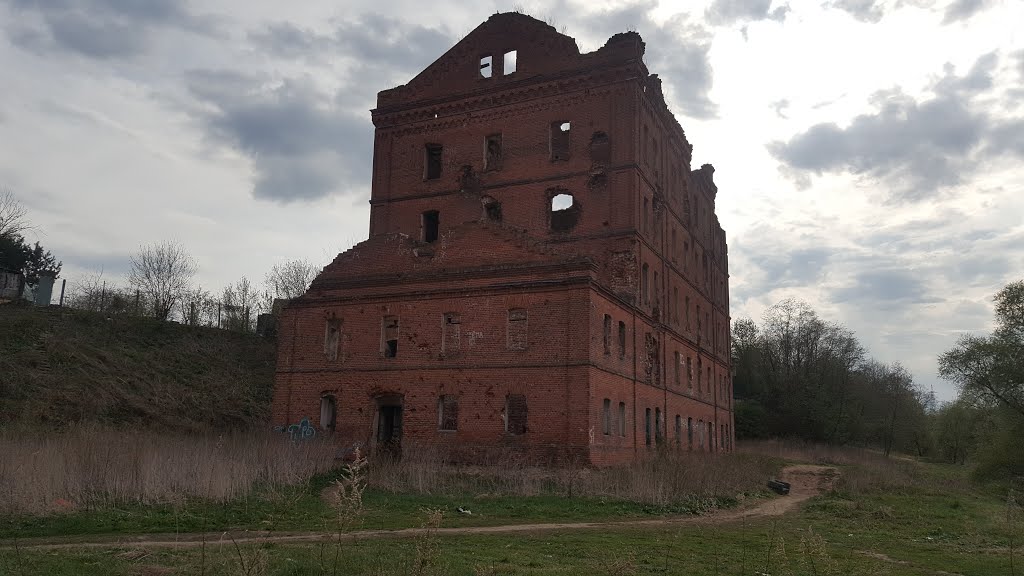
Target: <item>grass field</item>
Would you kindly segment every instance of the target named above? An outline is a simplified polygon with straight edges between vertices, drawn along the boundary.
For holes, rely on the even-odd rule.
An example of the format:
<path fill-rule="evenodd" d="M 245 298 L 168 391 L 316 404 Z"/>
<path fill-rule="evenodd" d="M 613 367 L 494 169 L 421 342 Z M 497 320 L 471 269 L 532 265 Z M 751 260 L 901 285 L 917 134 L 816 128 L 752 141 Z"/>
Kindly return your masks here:
<path fill-rule="evenodd" d="M 2 520 L 0 575 L 87 574 L 155 575 L 160 574 L 704 574 L 727 575 L 922 574 L 1014 574 L 1019 571 L 1020 508 L 1006 486 L 973 484 L 967 468 L 880 457 L 860 450 L 830 453 L 804 449 L 786 451 L 786 461 L 830 462 L 841 476 L 835 486 L 783 516 L 717 520 L 715 507 L 747 506 L 773 497 L 755 488 L 728 496 L 706 491 L 706 476 L 748 470 L 751 479 L 778 471 L 780 451 L 759 445 L 756 453 L 676 460 L 677 464 L 705 470 L 685 472 L 693 484 L 672 493 L 653 490 L 667 476 L 683 472 L 669 464 L 644 465 L 631 470 L 629 483 L 620 472 L 458 469 L 438 463 L 429 471 L 427 462 L 372 463 L 360 474 L 370 483 L 356 503 L 328 496 L 342 475 L 336 471 L 316 474 L 290 486 L 258 486 L 244 496 L 224 499 L 185 498 L 175 503 L 98 504 L 71 512 L 13 516 Z M 434 529 L 547 522 L 646 520 L 703 514 L 701 520 L 653 525 L 612 525 L 583 529 L 538 530 L 516 533 L 442 534 Z M 208 534 L 190 546 L 156 546 L 125 541 L 149 532 L 183 538 L 198 531 Z M 349 531 L 402 528 L 419 525 L 429 529 L 403 538 L 353 537 Z M 275 533 L 307 530 L 324 532 L 325 540 L 313 542 L 274 541 Z M 43 541 L 67 544 L 71 535 L 79 542 L 117 540 L 122 542 L 49 549 L 37 547 Z M 238 530 L 264 530 L 266 535 L 243 539 Z M 733 480 L 721 482 L 732 490 L 742 487 Z M 471 516 L 456 512 L 458 506 L 472 510 Z M 387 479 L 373 477 L 386 471 Z"/>

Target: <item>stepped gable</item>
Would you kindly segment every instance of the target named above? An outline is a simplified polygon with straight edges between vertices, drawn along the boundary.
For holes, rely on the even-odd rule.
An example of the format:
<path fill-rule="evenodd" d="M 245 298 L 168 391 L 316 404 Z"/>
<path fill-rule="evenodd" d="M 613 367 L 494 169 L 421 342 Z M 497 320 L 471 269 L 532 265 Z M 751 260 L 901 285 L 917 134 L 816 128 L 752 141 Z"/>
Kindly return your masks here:
<path fill-rule="evenodd" d="M 503 90 L 518 82 L 531 83 L 539 77 L 578 73 L 581 69 L 599 67 L 603 64 L 618 64 L 633 61 L 646 72 L 642 62 L 644 44 L 639 34 L 632 32 L 613 35 L 604 46 L 595 52 L 581 54 L 575 40 L 571 37 L 560 33 L 551 25 L 524 14 L 510 12 L 494 14 L 406 84 L 378 92 L 378 112 L 387 112 L 391 108 L 413 103 L 421 104 L 434 99 L 448 98 L 457 93 L 469 95 L 475 92 L 482 93 L 496 89 Z M 504 78 L 503 55 L 516 50 L 518 63 L 515 73 Z M 492 79 L 480 77 L 481 58 L 491 56 Z M 487 81 L 501 78 L 503 82 Z"/>
<path fill-rule="evenodd" d="M 435 275 L 440 272 L 470 270 L 476 268 L 517 268 L 551 264 L 589 264 L 590 260 L 559 247 L 544 244 L 532 238 L 523 231 L 494 222 L 479 221 L 461 224 L 442 234 L 437 243 L 423 243 L 401 233 L 380 234 L 358 244 L 337 256 L 312 283 L 310 290 L 328 289 L 338 281 L 347 282 L 357 277 L 368 276 L 376 277 L 389 276 L 396 280 L 409 279 L 422 275 Z"/>

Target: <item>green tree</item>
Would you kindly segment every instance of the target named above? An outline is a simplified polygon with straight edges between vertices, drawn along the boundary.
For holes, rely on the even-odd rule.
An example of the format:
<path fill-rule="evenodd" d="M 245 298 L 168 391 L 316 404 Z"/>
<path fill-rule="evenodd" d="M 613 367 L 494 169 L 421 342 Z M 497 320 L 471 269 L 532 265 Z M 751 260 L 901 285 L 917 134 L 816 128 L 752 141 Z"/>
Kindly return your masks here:
<path fill-rule="evenodd" d="M 1004 406 L 1024 418 L 1024 281 L 1018 281 L 1007 285 L 995 295 L 996 328 L 990 336 L 966 335 L 960 338 L 954 348 L 939 356 L 939 376 L 956 383 L 963 398 L 991 406 Z"/>

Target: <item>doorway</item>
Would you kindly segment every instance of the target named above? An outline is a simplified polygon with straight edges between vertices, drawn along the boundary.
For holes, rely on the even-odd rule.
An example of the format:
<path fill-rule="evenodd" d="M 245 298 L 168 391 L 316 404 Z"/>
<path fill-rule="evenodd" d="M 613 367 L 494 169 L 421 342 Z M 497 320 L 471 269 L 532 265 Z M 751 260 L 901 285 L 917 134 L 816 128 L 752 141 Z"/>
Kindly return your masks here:
<path fill-rule="evenodd" d="M 401 442 L 403 427 L 403 409 L 400 397 L 384 397 L 377 400 L 378 406 L 376 438 L 377 447 L 381 452 L 399 456 L 401 452 Z"/>

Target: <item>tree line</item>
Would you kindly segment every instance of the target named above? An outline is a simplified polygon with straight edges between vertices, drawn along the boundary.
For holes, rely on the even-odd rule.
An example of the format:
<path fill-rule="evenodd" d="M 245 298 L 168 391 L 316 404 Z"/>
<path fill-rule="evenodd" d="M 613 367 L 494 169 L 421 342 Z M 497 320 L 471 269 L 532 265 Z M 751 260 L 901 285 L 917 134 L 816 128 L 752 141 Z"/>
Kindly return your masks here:
<path fill-rule="evenodd" d="M 939 356 L 939 376 L 958 385 L 958 398 L 939 404 L 933 393 L 916 384 L 911 373 L 899 363 L 886 364 L 870 357 L 853 332 L 841 325 L 822 319 L 806 302 L 787 299 L 769 308 L 760 323 L 748 318 L 735 320 L 732 329 L 736 430 L 739 438 L 787 437 L 822 443 L 876 447 L 888 454 L 895 451 L 962 464 L 975 463 L 980 474 L 1000 477 L 1024 475 L 1024 450 L 1017 445 L 1024 430 L 1024 282 L 1014 282 L 995 295 L 996 329 L 990 336 L 964 335 L 954 348 Z"/>

